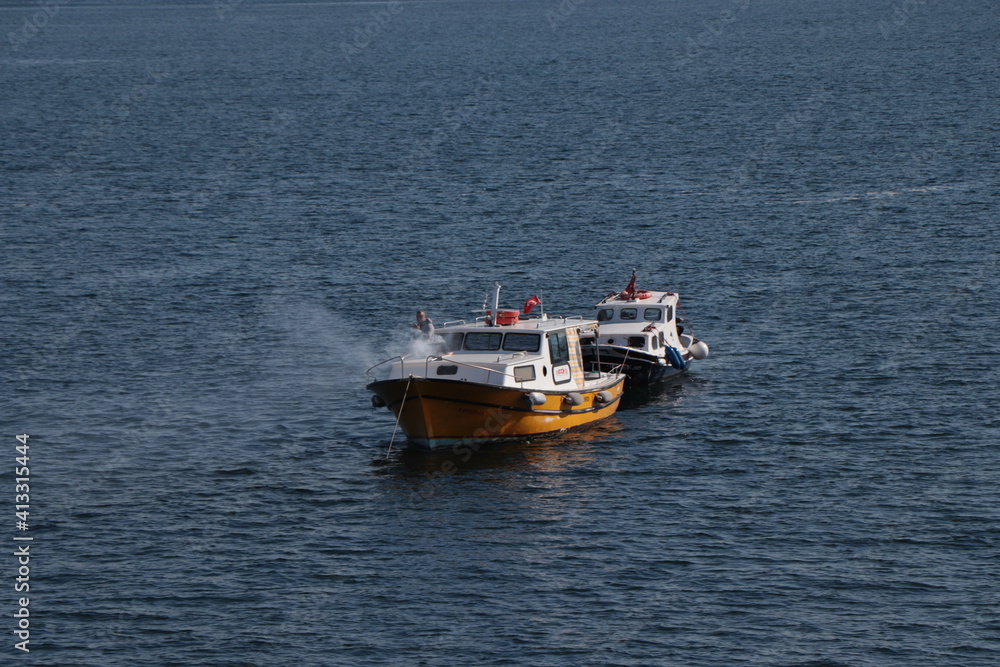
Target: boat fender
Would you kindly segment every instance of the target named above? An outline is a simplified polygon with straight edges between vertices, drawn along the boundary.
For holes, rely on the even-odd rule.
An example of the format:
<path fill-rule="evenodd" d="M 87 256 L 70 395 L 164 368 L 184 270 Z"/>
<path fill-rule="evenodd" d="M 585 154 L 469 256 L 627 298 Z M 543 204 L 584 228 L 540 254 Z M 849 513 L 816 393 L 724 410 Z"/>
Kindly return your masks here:
<path fill-rule="evenodd" d="M 578 406 L 582 404 L 584 399 L 582 395 L 576 392 L 571 392 L 565 395 L 564 400 L 572 406 Z"/>
<path fill-rule="evenodd" d="M 377 395 L 371 395 L 371 403 L 374 408 L 380 408 L 386 406 L 386 401 Z"/>
<path fill-rule="evenodd" d="M 681 354 L 678 349 L 672 346 L 665 347 L 665 355 L 671 366 L 679 370 L 683 370 L 686 368 L 686 364 Z"/>
<path fill-rule="evenodd" d="M 539 392 L 531 392 L 526 395 L 526 399 L 530 406 L 536 406 L 543 405 L 546 401 L 546 397 L 543 393 Z"/>
<path fill-rule="evenodd" d="M 709 347 L 702 341 L 697 341 L 687 349 L 688 351 L 695 360 L 703 360 L 709 355 Z"/>
<path fill-rule="evenodd" d="M 605 390 L 597 393 L 594 398 L 597 403 L 605 404 L 610 403 L 613 399 L 613 394 L 609 391 Z"/>

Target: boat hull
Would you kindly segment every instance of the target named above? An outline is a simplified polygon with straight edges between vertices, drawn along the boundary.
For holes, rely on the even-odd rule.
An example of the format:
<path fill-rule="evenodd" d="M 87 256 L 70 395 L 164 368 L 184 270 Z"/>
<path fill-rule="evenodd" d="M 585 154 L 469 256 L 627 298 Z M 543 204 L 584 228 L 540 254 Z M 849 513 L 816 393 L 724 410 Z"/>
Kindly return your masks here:
<path fill-rule="evenodd" d="M 583 361 L 585 369 L 604 372 L 618 371 L 626 375 L 626 388 L 660 383 L 684 375 L 690 366 L 690 361 L 681 369 L 674 367 L 663 357 L 616 346 L 591 346 L 584 346 Z M 594 348 L 599 347 L 599 353 Z"/>
<path fill-rule="evenodd" d="M 584 427 L 610 417 L 618 409 L 625 379 L 617 375 L 606 383 L 570 392 L 542 392 L 440 379 L 412 378 L 386 380 L 370 383 L 367 388 L 381 399 L 397 418 L 400 427 L 410 441 L 417 445 L 430 448 L 495 441 L 516 440 Z M 534 405 L 529 394 L 544 397 L 544 402 Z M 582 400 L 576 405 L 566 398 L 569 393 Z"/>

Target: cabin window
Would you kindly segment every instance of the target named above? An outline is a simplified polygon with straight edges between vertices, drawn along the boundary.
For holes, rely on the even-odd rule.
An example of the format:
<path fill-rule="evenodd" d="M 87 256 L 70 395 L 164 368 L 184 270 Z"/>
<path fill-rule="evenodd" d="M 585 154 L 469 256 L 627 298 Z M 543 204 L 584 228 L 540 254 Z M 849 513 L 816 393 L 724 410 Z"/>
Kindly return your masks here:
<path fill-rule="evenodd" d="M 464 349 L 470 351 L 494 351 L 500 349 L 503 333 L 497 333 L 471 332 L 465 335 Z"/>
<path fill-rule="evenodd" d="M 614 310 L 610 308 L 606 308 L 598 311 L 596 320 L 599 322 L 607 321 L 613 319 L 614 314 Z"/>
<path fill-rule="evenodd" d="M 436 370 L 436 374 L 440 376 L 449 375 L 456 375 L 458 371 L 458 365 L 439 365 Z"/>
<path fill-rule="evenodd" d="M 628 339 L 628 346 L 631 347 L 640 349 L 645 346 L 645 336 L 630 336 Z"/>
<path fill-rule="evenodd" d="M 444 351 L 453 351 L 461 349 L 464 335 L 464 333 L 458 332 L 442 333 L 440 336 L 444 343 Z"/>
<path fill-rule="evenodd" d="M 662 309 L 658 308 L 646 308 L 644 311 L 644 320 L 654 322 L 662 321 L 662 317 L 663 313 Z"/>
<path fill-rule="evenodd" d="M 527 365 L 527 366 L 514 367 L 514 376 L 516 380 L 523 382 L 528 381 L 532 381 L 536 379 L 535 369 L 534 365 Z"/>
<path fill-rule="evenodd" d="M 668 322 L 674 319 L 674 317 L 673 306 L 668 306 L 667 309 L 667 314 L 666 319 Z"/>
<path fill-rule="evenodd" d="M 651 339 L 651 346 L 653 350 L 657 350 L 659 346 L 658 340 L 655 337 Z"/>
<path fill-rule="evenodd" d="M 503 346 L 503 350 L 508 351 L 521 351 L 538 352 L 540 348 L 540 335 L 536 334 L 520 333 L 507 333 L 504 339 Z"/>
<path fill-rule="evenodd" d="M 638 312 L 636 308 L 623 308 L 620 312 L 620 319 L 623 321 L 632 321 L 637 319 Z"/>
<path fill-rule="evenodd" d="M 549 335 L 548 339 L 551 362 L 554 366 L 564 363 L 568 363 L 570 358 L 568 340 L 565 332 L 556 332 Z"/>

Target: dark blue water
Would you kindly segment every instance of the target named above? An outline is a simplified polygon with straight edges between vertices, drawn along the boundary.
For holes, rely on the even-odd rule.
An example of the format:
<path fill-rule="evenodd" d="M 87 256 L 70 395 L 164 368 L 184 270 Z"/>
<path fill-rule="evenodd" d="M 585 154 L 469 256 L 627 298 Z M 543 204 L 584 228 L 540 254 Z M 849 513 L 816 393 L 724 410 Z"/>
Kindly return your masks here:
<path fill-rule="evenodd" d="M 991 2 L 597 1 L 337 3 L 232 2 L 4 4 L 0 11 L 0 181 L 3 251 L 0 309 L 4 539 L 32 535 L 30 654 L 14 649 L 16 558 L 3 559 L 3 661 L 51 665 L 994 665 L 1000 662 L 1000 559 L 998 171 L 1000 10 Z M 397 349 L 414 308 L 426 308 L 437 322 L 464 316 L 498 280 L 512 305 L 542 290 L 550 313 L 583 313 L 608 290 L 623 288 L 634 266 L 642 287 L 680 291 L 685 315 L 713 352 L 686 381 L 631 400 L 615 417 L 589 432 L 460 455 L 389 449 L 392 415 L 369 408 L 363 369 Z M 17 433 L 30 434 L 31 529 L 15 529 L 13 468 Z"/>

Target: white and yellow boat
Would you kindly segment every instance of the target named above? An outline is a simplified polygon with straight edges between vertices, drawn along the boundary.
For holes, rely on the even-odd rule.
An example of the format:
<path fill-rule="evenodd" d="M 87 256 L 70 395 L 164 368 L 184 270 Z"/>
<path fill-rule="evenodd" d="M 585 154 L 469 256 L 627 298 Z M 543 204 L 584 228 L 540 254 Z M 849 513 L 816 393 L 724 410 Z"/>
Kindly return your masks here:
<path fill-rule="evenodd" d="M 439 328 L 424 352 L 391 358 L 367 370 L 373 405 L 390 409 L 397 418 L 397 423 L 412 443 L 429 448 L 528 438 L 586 426 L 610 417 L 618 408 L 626 376 L 609 372 L 584 372 L 580 343 L 580 333 L 595 328 L 598 323 L 578 318 L 521 317 L 520 311 L 498 309 L 499 284 L 494 295 L 494 309 L 472 322 L 450 322 Z"/>

